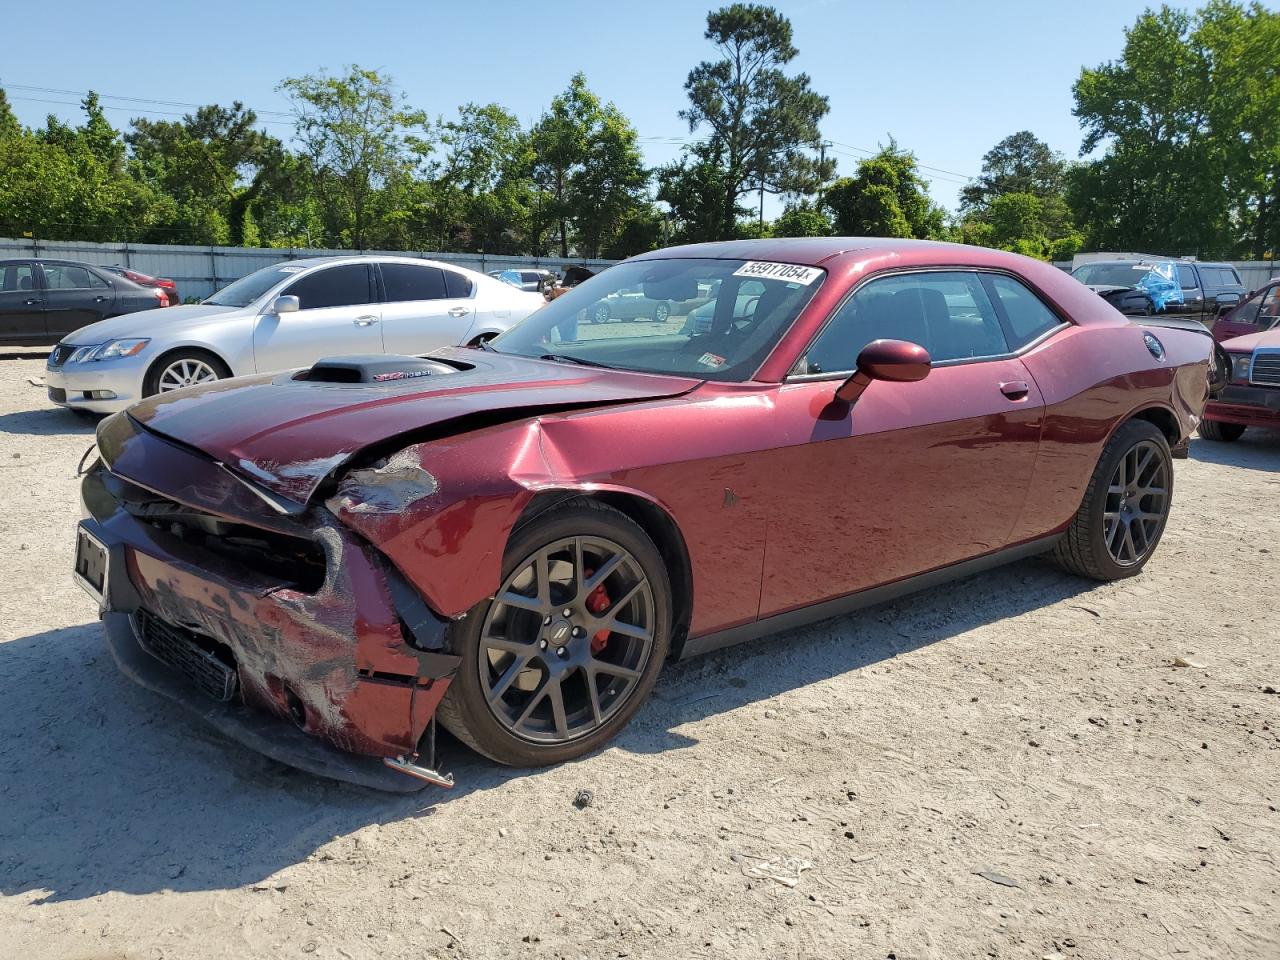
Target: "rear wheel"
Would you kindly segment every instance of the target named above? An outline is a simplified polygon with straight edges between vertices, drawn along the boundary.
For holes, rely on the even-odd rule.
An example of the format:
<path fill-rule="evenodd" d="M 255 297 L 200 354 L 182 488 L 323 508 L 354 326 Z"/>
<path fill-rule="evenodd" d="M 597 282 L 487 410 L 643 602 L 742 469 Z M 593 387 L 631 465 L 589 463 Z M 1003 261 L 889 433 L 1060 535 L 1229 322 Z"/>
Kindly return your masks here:
<path fill-rule="evenodd" d="M 1132 420 L 1122 425 L 1105 447 L 1092 476 L 1079 511 L 1052 554 L 1056 563 L 1079 576 L 1106 581 L 1137 575 L 1152 556 L 1165 527 L 1171 503 L 1173 478 L 1172 459 L 1168 443 L 1162 432 L 1148 421 Z"/>
<path fill-rule="evenodd" d="M 590 318 L 593 323 L 600 324 L 606 323 L 610 318 L 610 311 L 608 305 L 604 303 L 599 303 L 592 309 Z"/>
<path fill-rule="evenodd" d="M 458 738 L 495 761 L 519 767 L 561 762 L 594 751 L 624 727 L 650 693 L 669 648 L 671 608 L 670 586 L 661 556 L 651 539 L 629 517 L 585 497 L 540 515 L 517 530 L 506 549 L 503 583 L 493 598 L 480 602 L 456 627 L 450 643 L 462 662 L 437 712 L 440 721 Z"/>
<path fill-rule="evenodd" d="M 1201 437 L 1208 440 L 1220 442 L 1233 442 L 1239 439 L 1244 433 L 1247 428 L 1243 425 L 1204 419 L 1199 425 L 1198 432 Z"/>
<path fill-rule="evenodd" d="M 655 322 L 666 322 L 670 315 L 670 306 L 666 303 L 658 303 L 654 309 L 654 318 Z"/>
<path fill-rule="evenodd" d="M 230 377 L 230 371 L 218 357 L 206 351 L 195 349 L 187 349 L 173 352 L 158 359 L 149 370 L 144 383 L 143 395 L 148 396 Z"/>

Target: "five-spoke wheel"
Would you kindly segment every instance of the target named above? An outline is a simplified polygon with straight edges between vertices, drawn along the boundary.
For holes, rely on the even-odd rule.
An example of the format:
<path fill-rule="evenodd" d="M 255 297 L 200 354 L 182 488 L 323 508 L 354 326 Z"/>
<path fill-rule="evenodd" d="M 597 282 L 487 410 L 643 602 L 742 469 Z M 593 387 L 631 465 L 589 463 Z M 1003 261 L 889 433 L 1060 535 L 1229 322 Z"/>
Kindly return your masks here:
<path fill-rule="evenodd" d="M 646 533 L 626 516 L 594 500 L 579 499 L 541 514 L 518 529 L 510 540 L 501 588 L 456 626 L 451 645 L 463 661 L 437 715 L 451 732 L 487 756 L 514 765 L 553 763 L 591 751 L 619 731 L 648 695 L 668 651 L 671 613 L 670 587 L 661 555 Z"/>
<path fill-rule="evenodd" d="M 1104 447 L 1077 514 L 1052 553 L 1055 560 L 1072 573 L 1098 580 L 1113 580 L 1137 574 L 1152 556 L 1169 516 L 1173 482 L 1172 458 L 1166 437 L 1153 423 L 1143 420 L 1130 420 L 1122 425 Z"/>

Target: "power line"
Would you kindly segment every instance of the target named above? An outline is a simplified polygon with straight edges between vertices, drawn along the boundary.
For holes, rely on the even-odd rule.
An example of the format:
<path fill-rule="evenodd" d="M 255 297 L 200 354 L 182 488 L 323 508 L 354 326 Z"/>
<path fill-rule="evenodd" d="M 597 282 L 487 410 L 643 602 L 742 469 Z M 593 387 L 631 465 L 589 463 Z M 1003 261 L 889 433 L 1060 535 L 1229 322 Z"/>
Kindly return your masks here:
<path fill-rule="evenodd" d="M 185 107 L 198 110 L 203 105 L 179 101 L 174 101 L 119 95 L 113 95 L 93 91 L 101 99 L 117 100 L 163 106 Z M 84 97 L 89 95 L 90 91 L 83 91 L 18 84 L 8 84 L 0 83 L 0 87 L 37 93 Z M 292 120 L 292 114 L 284 111 L 262 110 L 253 110 L 257 114 L 263 116 L 273 116 Z"/>
<path fill-rule="evenodd" d="M 188 114 L 171 111 L 167 111 L 120 106 L 109 104 L 99 104 L 102 108 L 108 110 L 125 111 L 135 114 L 157 115 L 183 117 Z M 8 98 L 12 100 L 79 107 L 81 103 L 74 101 L 58 100 L 17 95 Z M 293 126 L 284 120 L 266 120 L 258 120 L 259 123 L 285 126 Z"/>

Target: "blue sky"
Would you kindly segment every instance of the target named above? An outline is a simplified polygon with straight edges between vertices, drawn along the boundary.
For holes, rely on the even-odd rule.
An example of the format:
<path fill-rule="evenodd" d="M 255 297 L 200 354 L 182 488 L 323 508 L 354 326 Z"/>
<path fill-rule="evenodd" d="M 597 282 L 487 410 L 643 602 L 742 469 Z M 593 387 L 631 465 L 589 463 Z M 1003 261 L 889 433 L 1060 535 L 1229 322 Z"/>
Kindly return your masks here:
<path fill-rule="evenodd" d="M 500 102 L 526 122 L 536 118 L 577 69 L 585 72 L 593 89 L 619 106 L 636 125 L 650 163 L 671 160 L 690 133 L 676 113 L 686 102 L 682 86 L 689 68 L 712 52 L 702 35 L 710 3 L 670 0 L 529 3 L 487 2 L 340 3 L 329 0 L 197 3 L 127 3 L 105 16 L 99 3 L 49 1 L 39 22 L 58 25 L 56 43 L 6 43 L 0 73 L 20 120 L 39 125 L 48 111 L 72 119 L 78 111 L 72 95 L 21 88 L 34 87 L 188 103 L 243 101 L 261 112 L 267 130 L 286 138 L 291 128 L 286 118 L 265 113 L 289 108 L 274 88 L 282 77 L 355 63 L 389 72 L 417 107 L 448 116 L 463 102 Z M 982 155 L 1002 136 L 1027 128 L 1070 157 L 1076 157 L 1081 137 L 1072 110 L 1071 86 L 1081 69 L 1119 56 L 1124 30 L 1148 4 L 1139 0 L 1076 0 L 1070 3 L 916 0 L 779 0 L 775 5 L 792 19 L 799 56 L 791 66 L 808 74 L 833 107 L 822 127 L 844 174 L 891 134 L 926 166 L 934 198 L 953 208 L 964 177 L 979 173 Z M 108 115 L 118 127 L 137 115 L 160 117 L 184 107 L 110 99 Z"/>

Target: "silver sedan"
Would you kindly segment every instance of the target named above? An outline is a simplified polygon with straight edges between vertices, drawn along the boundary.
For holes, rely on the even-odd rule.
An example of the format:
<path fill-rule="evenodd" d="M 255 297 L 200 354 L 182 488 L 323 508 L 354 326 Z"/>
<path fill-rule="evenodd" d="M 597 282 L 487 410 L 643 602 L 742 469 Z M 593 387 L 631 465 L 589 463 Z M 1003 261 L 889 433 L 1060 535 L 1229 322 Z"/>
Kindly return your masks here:
<path fill-rule="evenodd" d="M 542 297 L 470 270 L 423 259 L 354 256 L 299 260 L 268 266 L 227 286 L 200 304 L 122 316 L 88 325 L 63 338 L 48 358 L 46 379 L 50 401 L 69 408 L 102 413 L 115 412 L 145 396 L 237 375 L 278 371 L 307 365 L 327 356 L 378 353 L 419 355 L 443 346 L 478 343 L 501 332 L 545 304 Z"/>

